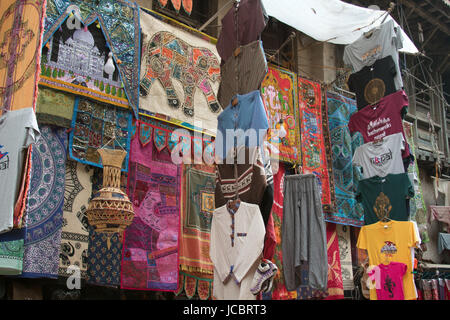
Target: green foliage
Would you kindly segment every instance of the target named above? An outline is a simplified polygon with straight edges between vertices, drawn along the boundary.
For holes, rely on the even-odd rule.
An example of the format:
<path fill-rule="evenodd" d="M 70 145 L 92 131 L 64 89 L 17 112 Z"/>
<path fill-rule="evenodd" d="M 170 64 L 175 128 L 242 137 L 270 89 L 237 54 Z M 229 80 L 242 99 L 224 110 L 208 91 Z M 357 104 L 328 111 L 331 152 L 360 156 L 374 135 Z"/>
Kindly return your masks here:
<path fill-rule="evenodd" d="M 50 67 L 48 67 L 46 71 L 46 74 L 45 75 L 50 78 L 52 73 L 52 68 Z"/>
<path fill-rule="evenodd" d="M 108 94 L 110 94 L 111 90 L 111 88 L 109 84 L 107 84 L 105 92 Z"/>
<path fill-rule="evenodd" d="M 114 87 L 112 87 L 111 93 L 114 97 L 116 94 L 116 88 Z"/>
<path fill-rule="evenodd" d="M 105 88 L 104 85 L 103 81 L 101 81 L 100 84 L 99 88 L 101 92 L 102 91 L 103 92 Z"/>

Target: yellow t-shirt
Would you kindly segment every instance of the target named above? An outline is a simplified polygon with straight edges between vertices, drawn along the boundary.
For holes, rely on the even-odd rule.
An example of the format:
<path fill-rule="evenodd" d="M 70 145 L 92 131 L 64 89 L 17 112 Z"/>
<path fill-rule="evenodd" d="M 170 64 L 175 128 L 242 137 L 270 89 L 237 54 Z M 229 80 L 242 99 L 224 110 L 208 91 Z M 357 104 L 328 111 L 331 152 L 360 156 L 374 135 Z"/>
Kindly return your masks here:
<path fill-rule="evenodd" d="M 380 264 L 388 264 L 391 262 L 398 262 L 406 264 L 407 270 L 403 278 L 403 290 L 405 300 L 412 300 L 416 299 L 416 294 L 414 282 L 414 278 L 412 272 L 412 261 L 411 248 L 417 246 L 419 241 L 415 232 L 413 222 L 409 221 L 396 221 L 392 220 L 388 222 L 378 222 L 373 224 L 362 226 L 357 243 L 357 247 L 368 251 L 369 263 L 372 266 L 377 266 Z M 376 289 L 370 289 L 370 300 L 377 300 Z"/>

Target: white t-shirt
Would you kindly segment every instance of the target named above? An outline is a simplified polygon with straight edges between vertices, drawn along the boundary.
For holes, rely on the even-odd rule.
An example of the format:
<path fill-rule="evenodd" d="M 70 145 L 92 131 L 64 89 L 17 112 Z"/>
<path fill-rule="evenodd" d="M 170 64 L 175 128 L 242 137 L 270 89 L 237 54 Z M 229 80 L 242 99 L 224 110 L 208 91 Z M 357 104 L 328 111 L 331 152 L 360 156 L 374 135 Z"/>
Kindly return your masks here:
<path fill-rule="evenodd" d="M 0 179 L 1 183 L 0 192 L 0 233 L 6 232 L 12 229 L 13 225 L 14 205 L 18 195 L 24 162 L 24 154 L 29 145 L 34 143 L 40 138 L 40 133 L 33 108 L 26 108 L 8 112 L 0 117 Z"/>
<path fill-rule="evenodd" d="M 405 172 L 402 157 L 402 152 L 405 148 L 405 141 L 401 132 L 384 137 L 382 140 L 370 142 L 358 147 L 355 151 L 353 158 L 353 165 L 363 167 L 363 178 L 366 179 L 375 176 L 384 177 L 389 174 L 397 174 Z"/>

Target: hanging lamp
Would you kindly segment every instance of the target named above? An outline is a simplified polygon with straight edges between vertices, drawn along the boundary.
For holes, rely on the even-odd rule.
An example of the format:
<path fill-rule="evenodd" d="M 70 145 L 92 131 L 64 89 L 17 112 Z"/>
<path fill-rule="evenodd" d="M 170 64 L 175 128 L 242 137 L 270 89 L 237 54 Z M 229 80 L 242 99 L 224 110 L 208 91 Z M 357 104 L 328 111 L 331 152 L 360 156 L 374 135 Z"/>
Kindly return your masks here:
<path fill-rule="evenodd" d="M 89 203 L 87 211 L 87 216 L 89 224 L 93 227 L 95 232 L 106 234 L 107 238 L 107 246 L 110 250 L 111 238 L 114 234 L 118 233 L 119 241 L 123 242 L 123 231 L 132 223 L 134 216 L 133 206 L 127 195 L 120 189 L 121 171 L 123 161 L 127 153 L 125 150 L 113 149 L 106 149 L 105 146 L 97 150 L 101 157 L 103 168 L 103 186 L 93 197 Z"/>

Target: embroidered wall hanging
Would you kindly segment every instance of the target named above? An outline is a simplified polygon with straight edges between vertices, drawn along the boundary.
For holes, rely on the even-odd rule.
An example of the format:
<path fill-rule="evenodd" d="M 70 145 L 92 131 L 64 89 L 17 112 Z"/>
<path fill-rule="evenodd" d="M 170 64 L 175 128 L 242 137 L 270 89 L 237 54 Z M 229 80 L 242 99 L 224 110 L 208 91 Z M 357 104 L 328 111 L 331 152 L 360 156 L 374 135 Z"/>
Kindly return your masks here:
<path fill-rule="evenodd" d="M 61 238 L 61 242 L 59 271 L 59 275 L 67 277 L 73 274 L 73 270 L 67 270 L 70 265 L 77 266 L 80 270 L 81 278 L 85 279 L 87 276 L 88 247 L 89 237 L 88 223 L 86 215 L 86 210 L 88 206 L 88 201 L 92 193 L 92 184 L 91 182 L 93 170 L 87 166 L 71 160 L 66 160 L 65 189 L 63 211 L 63 224 Z"/>
<path fill-rule="evenodd" d="M 299 120 L 297 107 L 297 76 L 293 73 L 270 65 L 267 75 L 261 85 L 261 90 L 262 98 L 266 111 L 269 122 L 269 130 L 267 136 L 267 140 L 271 145 L 271 158 L 278 157 L 280 161 L 295 163 L 299 162 L 301 157 L 300 152 L 300 133 Z M 281 120 L 287 133 L 284 137 L 280 137 L 280 133 L 277 134 Z"/>
<path fill-rule="evenodd" d="M 120 0 L 85 1 L 81 0 L 48 0 L 45 23 L 44 44 L 42 51 L 42 61 L 41 84 L 119 106 L 126 107 L 130 106 L 138 119 L 139 91 L 140 42 L 139 7 L 134 1 Z"/>
<path fill-rule="evenodd" d="M 218 55 L 214 45 L 200 36 L 196 36 L 189 32 L 163 22 L 154 16 L 141 10 L 141 25 L 143 36 L 143 44 L 140 86 L 140 106 L 141 112 L 149 112 L 155 114 L 162 114 L 200 128 L 205 129 L 214 134 L 217 128 L 217 117 L 221 109 L 216 97 L 220 79 L 220 67 Z"/>
<path fill-rule="evenodd" d="M 190 15 L 192 11 L 193 4 L 193 0 L 171 0 L 171 2 L 173 6 L 177 13 L 180 11 L 181 5 L 183 6 L 184 11 Z M 161 7 L 166 7 L 168 0 L 158 0 L 159 3 Z"/>
<path fill-rule="evenodd" d="M 325 213 L 325 221 L 347 225 L 352 225 L 358 227 L 364 226 L 364 212 L 361 204 L 356 201 L 355 196 L 356 189 L 355 186 L 356 183 L 355 178 L 360 176 L 360 169 L 352 166 L 352 158 L 356 147 L 362 143 L 361 136 L 359 140 L 356 134 L 352 137 L 348 128 L 348 124 L 350 117 L 357 109 L 355 100 L 331 92 L 327 92 L 327 105 L 329 128 L 331 143 L 331 148 L 332 164 L 334 180 L 334 187 L 336 202 L 335 210 Z"/>
<path fill-rule="evenodd" d="M 336 224 L 332 223 L 326 223 L 327 237 L 327 247 L 328 269 L 327 294 L 326 300 L 331 300 L 344 299 L 343 277 L 342 273 L 341 264 L 340 254 L 339 241 Z"/>
<path fill-rule="evenodd" d="M 304 174 L 313 173 L 318 179 L 321 192 L 323 209 L 324 213 L 334 212 L 334 188 L 330 188 L 333 184 L 331 151 L 326 104 L 323 98 L 322 89 L 320 84 L 309 80 L 298 77 L 298 96 L 301 133 L 300 131 L 301 140 L 302 168 Z"/>
<path fill-rule="evenodd" d="M 35 107 L 37 95 L 37 84 L 39 75 L 41 43 L 46 0 L 2 0 L 0 4 L 0 50 L 0 105 L 7 110 L 16 110 L 24 108 Z M 0 115 L 2 111 L 0 108 Z"/>
<path fill-rule="evenodd" d="M 38 97 L 36 105 L 36 117 L 39 123 L 42 124 L 55 125 L 66 128 L 70 128 L 72 120 L 75 97 L 74 95 L 61 91 L 41 86 L 39 88 Z"/>
<path fill-rule="evenodd" d="M 23 277 L 43 277 L 58 278 L 59 256 L 61 241 L 61 231 L 63 220 L 63 211 L 65 180 L 65 168 L 67 141 L 66 129 L 48 126 L 40 126 L 41 136 L 32 151 L 32 167 L 27 212 L 27 227 L 25 239 L 25 247 L 23 267 Z"/>
<path fill-rule="evenodd" d="M 132 224 L 125 230 L 121 271 L 121 288 L 126 289 L 177 291 L 178 287 L 179 228 L 180 219 L 181 173 L 181 167 L 173 164 L 168 150 L 158 152 L 154 143 L 143 147 L 136 135 L 132 141 L 130 160 L 130 170 L 128 174 L 128 194 L 133 205 L 135 214 Z"/>
<path fill-rule="evenodd" d="M 214 202 L 215 182 L 216 177 L 214 166 L 202 165 L 183 165 L 183 173 L 181 183 L 182 188 L 181 225 L 180 252 L 179 260 L 180 268 L 180 275 L 183 281 L 180 289 L 184 289 L 187 297 L 191 299 L 197 290 L 200 299 L 208 299 L 210 295 L 214 269 L 213 264 L 209 257 L 211 222 L 213 212 L 215 208 Z"/>
<path fill-rule="evenodd" d="M 132 115 L 130 111 L 117 107 L 96 102 L 83 98 L 77 97 L 75 103 L 69 139 L 69 154 L 72 159 L 82 163 L 98 167 L 102 167 L 100 155 L 96 150 L 102 147 L 119 149 L 123 148 L 127 153 L 122 169 L 125 173 L 128 169 L 128 163 L 132 126 Z"/>
<path fill-rule="evenodd" d="M 414 157 L 414 162 L 409 165 L 408 169 L 408 173 L 411 179 L 412 176 L 414 181 L 411 181 L 414 187 L 415 194 L 414 198 L 410 200 L 410 214 L 411 220 L 416 221 L 419 231 L 422 242 L 425 243 L 429 242 L 430 240 L 428 232 L 427 212 L 423 196 L 421 182 L 419 176 L 419 170 L 416 157 Z M 407 121 L 403 121 L 403 127 L 407 143 L 408 143 L 410 148 L 411 154 L 415 155 L 415 146 L 413 134 L 413 124 Z"/>

